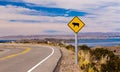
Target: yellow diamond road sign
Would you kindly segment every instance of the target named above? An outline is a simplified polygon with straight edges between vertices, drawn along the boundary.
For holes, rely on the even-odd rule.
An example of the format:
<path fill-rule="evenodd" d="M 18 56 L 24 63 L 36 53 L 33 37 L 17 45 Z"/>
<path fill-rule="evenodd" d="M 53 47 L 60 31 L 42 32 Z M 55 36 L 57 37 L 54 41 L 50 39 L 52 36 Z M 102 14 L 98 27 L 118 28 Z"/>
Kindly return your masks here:
<path fill-rule="evenodd" d="M 77 33 L 83 28 L 85 24 L 76 16 L 68 23 L 68 26 L 76 33 Z"/>

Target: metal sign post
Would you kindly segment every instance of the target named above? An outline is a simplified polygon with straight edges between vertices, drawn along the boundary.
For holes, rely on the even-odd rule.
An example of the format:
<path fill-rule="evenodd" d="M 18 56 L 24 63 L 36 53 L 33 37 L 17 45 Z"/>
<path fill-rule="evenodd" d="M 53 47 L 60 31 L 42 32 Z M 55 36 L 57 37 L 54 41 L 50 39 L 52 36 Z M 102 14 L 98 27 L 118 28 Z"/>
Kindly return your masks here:
<path fill-rule="evenodd" d="M 68 23 L 68 25 L 75 33 L 75 63 L 78 64 L 78 32 L 83 28 L 85 24 L 76 16 Z"/>
<path fill-rule="evenodd" d="M 75 33 L 75 63 L 78 64 L 78 35 L 79 34 Z"/>

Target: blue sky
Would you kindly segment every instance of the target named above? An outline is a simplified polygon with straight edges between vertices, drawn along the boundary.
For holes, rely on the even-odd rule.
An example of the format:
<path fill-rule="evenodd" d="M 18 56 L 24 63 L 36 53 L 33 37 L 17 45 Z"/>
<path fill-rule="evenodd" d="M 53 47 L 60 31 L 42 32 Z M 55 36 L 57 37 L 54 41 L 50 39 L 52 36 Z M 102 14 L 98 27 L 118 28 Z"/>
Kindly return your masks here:
<path fill-rule="evenodd" d="M 112 0 L 89 0 L 91 1 L 85 0 L 84 1 L 82 0 L 77 1 L 71 0 L 67 1 L 63 0 L 0 0 L 0 36 L 15 35 L 29 35 L 48 34 L 73 34 L 73 33 L 67 25 L 71 19 L 75 16 L 77 16 L 86 24 L 85 27 L 79 32 L 120 32 L 120 1 Z"/>

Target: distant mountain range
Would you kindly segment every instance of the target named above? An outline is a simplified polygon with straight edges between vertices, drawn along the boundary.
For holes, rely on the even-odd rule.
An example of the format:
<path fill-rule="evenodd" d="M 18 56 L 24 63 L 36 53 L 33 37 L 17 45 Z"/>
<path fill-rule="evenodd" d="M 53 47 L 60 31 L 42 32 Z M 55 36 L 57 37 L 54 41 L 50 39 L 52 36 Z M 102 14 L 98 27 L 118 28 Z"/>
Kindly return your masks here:
<path fill-rule="evenodd" d="M 63 39 L 74 39 L 74 35 L 30 35 L 26 36 L 22 35 L 17 35 L 19 36 L 4 36 L 0 37 L 0 40 L 12 40 L 25 39 L 41 39 L 50 38 Z M 101 39 L 114 38 L 120 38 L 120 32 L 111 32 L 107 33 L 95 32 L 96 33 L 92 32 L 87 32 L 89 33 L 79 33 L 78 36 L 79 39 Z"/>

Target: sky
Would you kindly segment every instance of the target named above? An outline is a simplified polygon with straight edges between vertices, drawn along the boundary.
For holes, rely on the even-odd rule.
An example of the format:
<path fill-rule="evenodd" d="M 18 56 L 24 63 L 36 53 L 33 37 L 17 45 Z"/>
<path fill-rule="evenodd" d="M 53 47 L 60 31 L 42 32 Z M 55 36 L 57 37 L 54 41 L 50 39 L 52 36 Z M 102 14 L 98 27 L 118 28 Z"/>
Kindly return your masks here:
<path fill-rule="evenodd" d="M 17 35 L 37 35 L 48 34 L 53 35 L 70 34 L 74 34 L 74 32 L 69 28 L 67 24 L 72 20 L 74 16 L 78 16 L 85 24 L 85 27 L 82 28 L 79 33 L 90 32 L 120 32 L 120 0 L 75 0 L 77 1 L 73 0 L 0 0 L 0 36 Z"/>

